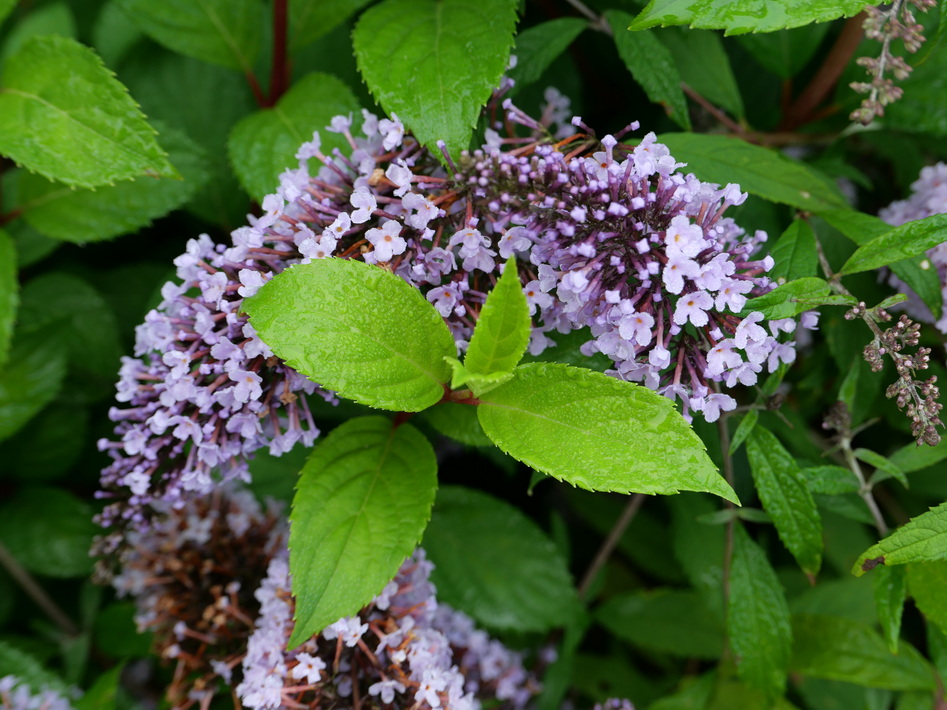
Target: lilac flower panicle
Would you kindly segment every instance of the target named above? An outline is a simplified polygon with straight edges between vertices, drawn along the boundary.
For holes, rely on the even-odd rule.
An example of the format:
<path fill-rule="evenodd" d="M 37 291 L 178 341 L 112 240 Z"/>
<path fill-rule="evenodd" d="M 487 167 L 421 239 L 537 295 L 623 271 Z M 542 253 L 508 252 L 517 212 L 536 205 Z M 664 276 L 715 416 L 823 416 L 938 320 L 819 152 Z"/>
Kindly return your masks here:
<path fill-rule="evenodd" d="M 72 710 L 73 706 L 71 701 L 54 690 L 44 689 L 34 693 L 27 683 L 14 675 L 8 675 L 0 678 L 0 710 Z"/>

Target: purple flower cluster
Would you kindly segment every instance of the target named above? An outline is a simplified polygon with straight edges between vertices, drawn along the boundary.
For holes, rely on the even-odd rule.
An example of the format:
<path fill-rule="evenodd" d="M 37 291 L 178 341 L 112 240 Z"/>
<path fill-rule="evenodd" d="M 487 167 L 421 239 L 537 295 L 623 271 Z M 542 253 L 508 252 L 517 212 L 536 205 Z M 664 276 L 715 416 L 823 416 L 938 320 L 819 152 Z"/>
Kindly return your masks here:
<path fill-rule="evenodd" d="M 44 690 L 34 693 L 25 682 L 13 675 L 8 675 L 0 678 L 0 710 L 72 710 L 72 703 L 58 693 L 52 690 Z"/>
<path fill-rule="evenodd" d="M 912 195 L 904 200 L 894 202 L 880 211 L 879 216 L 888 223 L 897 226 L 912 221 L 947 212 L 947 164 L 940 163 L 923 168 L 918 179 L 912 185 Z M 940 332 L 947 333 L 947 241 L 928 251 L 927 255 L 932 267 L 936 269 L 940 278 L 944 308 L 940 319 L 935 321 L 929 309 L 906 284 L 895 277 L 891 278 L 891 283 L 910 298 L 905 305 L 906 310 L 920 320 L 933 323 Z"/>
<path fill-rule="evenodd" d="M 387 707 L 465 709 L 479 708 L 481 700 L 490 701 L 490 707 L 521 708 L 540 689 L 535 679 L 523 669 L 520 656 L 479 630 L 467 616 L 438 603 L 429 576 L 432 566 L 420 549 L 403 564 L 395 579 L 356 616 L 341 619 L 293 650 L 285 650 L 293 627 L 293 604 L 287 555 L 276 556 L 257 594 L 261 607 L 256 629 L 249 640 L 243 666 L 244 681 L 235 690 L 244 706 L 253 710 L 275 710 L 279 708 L 358 707 L 367 700 Z"/>

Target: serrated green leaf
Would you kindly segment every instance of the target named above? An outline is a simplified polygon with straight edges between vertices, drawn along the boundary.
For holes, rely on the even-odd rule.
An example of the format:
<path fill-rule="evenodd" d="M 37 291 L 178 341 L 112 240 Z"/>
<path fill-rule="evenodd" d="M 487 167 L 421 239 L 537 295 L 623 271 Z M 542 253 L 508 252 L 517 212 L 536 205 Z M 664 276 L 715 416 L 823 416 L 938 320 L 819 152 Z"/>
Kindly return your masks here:
<path fill-rule="evenodd" d="M 11 675 L 15 676 L 26 685 L 35 693 L 48 688 L 66 696 L 70 695 L 70 687 L 58 675 L 46 669 L 38 659 L 19 649 L 4 640 L 0 640 L 0 677 Z"/>
<path fill-rule="evenodd" d="M 92 521 L 93 511 L 89 505 L 63 490 L 44 487 L 24 488 L 9 499 L 0 509 L 0 539 L 10 552 L 25 568 L 34 573 L 57 578 L 79 577 L 90 574 L 93 562 L 88 553 L 93 537 L 100 531 Z"/>
<path fill-rule="evenodd" d="M 836 297 L 831 295 L 830 285 L 822 279 L 814 277 L 804 277 L 786 283 L 767 293 L 747 301 L 743 313 L 760 312 L 768 319 L 791 318 L 803 312 L 835 301 Z M 852 305 L 858 302 L 851 298 Z"/>
<path fill-rule="evenodd" d="M 814 575 L 820 570 L 822 556 L 822 526 L 817 509 L 804 477 L 795 460 L 772 433 L 758 426 L 748 438 L 746 446 L 754 481 L 761 501 L 773 520 L 781 540 L 807 574 Z"/>
<path fill-rule="evenodd" d="M 905 488 L 909 487 L 908 481 L 904 472 L 895 464 L 890 461 L 885 457 L 871 450 L 863 448 L 858 448 L 853 451 L 856 458 L 874 467 L 876 471 L 872 478 L 876 480 L 882 480 L 876 478 L 877 472 L 883 472 L 886 474 L 885 478 L 892 477 L 899 481 Z"/>
<path fill-rule="evenodd" d="M 445 360 L 451 368 L 452 373 L 450 385 L 452 389 L 458 389 L 463 386 L 468 386 L 475 396 L 479 396 L 512 379 L 512 372 L 493 372 L 486 374 L 476 374 L 469 371 L 456 357 L 445 356 Z"/>
<path fill-rule="evenodd" d="M 515 47 L 513 51 L 517 59 L 516 66 L 507 73 L 515 83 L 512 91 L 516 92 L 520 89 L 539 80 L 555 59 L 559 57 L 588 25 L 587 21 L 573 17 L 560 17 L 529 28 L 519 33 L 516 37 Z"/>
<path fill-rule="evenodd" d="M 738 183 L 741 189 L 770 201 L 788 205 L 809 211 L 844 208 L 848 206 L 833 180 L 806 164 L 793 160 L 778 152 L 721 135 L 682 133 L 670 133 L 658 136 L 677 160 L 686 162 L 689 169 L 702 179 L 722 184 Z"/>
<path fill-rule="evenodd" d="M 727 629 L 731 647 L 736 655 L 739 676 L 749 685 L 771 697 L 781 696 L 785 692 L 787 672 L 792 646 L 789 610 L 782 587 L 763 550 L 758 547 L 740 525 L 735 525 L 734 533 L 727 618 Z"/>
<path fill-rule="evenodd" d="M 718 34 L 711 32 L 688 30 L 681 28 L 669 28 L 657 32 L 659 39 L 671 52 L 682 80 L 705 98 L 715 103 L 735 116 L 742 118 L 745 114 L 742 97 L 731 67 L 731 63 Z"/>
<path fill-rule="evenodd" d="M 947 599 L 944 594 L 944 590 L 947 585 L 947 561 L 941 560 L 933 562 L 908 564 L 905 568 L 881 568 L 874 573 L 883 572 L 890 574 L 895 573 L 901 574 L 906 571 L 906 582 L 911 595 L 917 607 L 928 621 L 936 625 L 942 633 L 947 632 Z M 902 604 L 904 593 L 904 581 L 902 576 L 901 586 Z"/>
<path fill-rule="evenodd" d="M 330 32 L 364 6 L 371 0 L 292 0 L 289 4 L 289 50 L 294 51 L 309 44 Z"/>
<path fill-rule="evenodd" d="M 806 221 L 801 219 L 795 219 L 776 242 L 770 252 L 775 262 L 773 267 L 767 275 L 778 284 L 794 281 L 804 277 L 813 277 L 817 273 L 818 265 L 818 256 L 816 250 L 815 236 L 812 229 Z"/>
<path fill-rule="evenodd" d="M 394 428 L 388 418 L 372 416 L 350 420 L 335 429 L 317 445 L 301 473 L 290 519 L 290 568 L 296 600 L 295 625 L 288 647 L 295 647 L 341 617 L 354 614 L 389 582 L 420 540 L 431 513 L 437 486 L 437 462 L 433 449 L 423 435 L 407 423 Z"/>
<path fill-rule="evenodd" d="M 497 86 L 507 64 L 513 41 L 517 2 L 513 0 L 483 0 L 473 3 L 463 0 L 386 0 L 362 13 L 353 33 L 353 44 L 359 69 L 368 87 L 387 113 L 397 115 L 422 144 L 437 152 L 436 141 L 443 140 L 448 152 L 455 158 L 468 147 L 481 109 Z"/>
<path fill-rule="evenodd" d="M 8 360 L 18 302 L 17 255 L 13 239 L 4 230 L 0 229 L 0 371 Z"/>
<path fill-rule="evenodd" d="M 359 110 L 358 102 L 347 85 L 331 75 L 315 72 L 300 79 L 280 100 L 274 108 L 261 110 L 242 119 L 233 129 L 228 140 L 228 152 L 236 174 L 247 191 L 258 201 L 275 189 L 280 173 L 299 164 L 295 154 L 302 143 L 311 139 L 314 131 L 320 131 L 323 152 L 330 155 L 333 148 L 343 149 L 349 147 L 344 136 L 324 130 L 334 116 L 350 114 Z"/>
<path fill-rule="evenodd" d="M 0 83 L 0 152 L 26 168 L 63 183 L 80 187 L 93 187 L 142 176 L 178 177 L 156 140 L 155 134 L 125 88 L 103 64 L 93 50 L 73 40 L 57 36 L 42 36 L 29 39 L 18 52 L 6 61 Z"/>
<path fill-rule="evenodd" d="M 759 418 L 759 409 L 751 409 L 742 417 L 738 426 L 731 440 L 729 450 L 729 455 L 732 456 L 740 447 L 756 426 Z"/>
<path fill-rule="evenodd" d="M 672 120 L 687 131 L 691 126 L 686 100 L 681 85 L 681 78 L 671 52 L 659 41 L 655 34 L 647 30 L 630 34 L 625 28 L 632 22 L 632 15 L 619 10 L 607 10 L 604 15 L 612 30 L 618 54 L 635 80 L 644 90 L 650 100 L 663 106 Z"/>
<path fill-rule="evenodd" d="M 595 620 L 620 638 L 642 648 L 679 657 L 712 660 L 719 658 L 724 650 L 724 633 L 722 619 L 709 608 L 701 595 L 693 591 L 656 590 L 630 593 L 613 596 L 596 609 Z"/>
<path fill-rule="evenodd" d="M 443 357 L 456 355 L 454 340 L 442 318 L 421 293 L 395 274 L 362 262 L 331 258 L 296 265 L 276 276 L 243 305 L 255 329 L 273 351 L 295 369 L 342 396 L 373 407 L 401 411 L 420 411 L 440 401 L 451 372 Z"/>
<path fill-rule="evenodd" d="M 477 412 L 485 433 L 505 452 L 541 472 L 589 490 L 670 494 L 685 490 L 710 492 L 737 503 L 737 497 L 708 457 L 703 444 L 669 400 L 648 389 L 601 374 L 555 363 L 535 363 L 518 367 L 512 380 L 483 396 Z"/>
<path fill-rule="evenodd" d="M 947 558 L 947 502 L 915 517 L 860 555 L 851 572 L 858 577 L 880 564 L 895 565 L 916 562 L 931 562 Z"/>
<path fill-rule="evenodd" d="M 439 489 L 433 513 L 424 537 L 423 546 L 435 566 L 431 578 L 438 591 L 438 598 L 465 612 L 490 628 L 526 631 L 543 631 L 565 624 L 578 609 L 577 598 L 566 563 L 553 543 L 532 521 L 511 505 L 484 493 L 457 486 L 450 486 Z"/>
<path fill-rule="evenodd" d="M 21 176 L 20 186 L 21 207 L 25 221 L 40 233 L 50 237 L 79 244 L 109 239 L 137 231 L 187 202 L 208 180 L 205 157 L 200 148 L 179 131 L 166 127 L 161 130 L 161 141 L 184 179 L 141 178 L 95 189 L 76 189 L 51 182 L 37 175 L 25 174 Z"/>
<path fill-rule="evenodd" d="M 758 0 L 657 0 L 652 0 L 631 24 L 631 30 L 640 30 L 656 26 L 683 25 L 704 29 L 722 29 L 728 35 L 756 32 L 770 32 L 820 22 L 826 22 L 842 17 L 850 17 L 859 13 L 864 7 L 859 0 L 789 0 L 779 3 L 768 3 L 762 11 Z"/>
<path fill-rule="evenodd" d="M 464 366 L 471 374 L 484 375 L 512 372 L 524 354 L 529 341 L 531 324 L 528 304 L 521 285 L 515 258 L 511 258 L 506 262 L 503 274 L 490 292 L 480 313 L 464 359 Z"/>
<path fill-rule="evenodd" d="M 257 0 L 118 0 L 119 5 L 145 34 L 173 51 L 211 63 L 240 71 L 248 76 L 253 75 L 254 63 L 261 47 L 261 21 L 265 16 L 264 4 Z"/>
<path fill-rule="evenodd" d="M 872 580 L 875 603 L 878 619 L 881 625 L 883 634 L 891 653 L 896 654 L 898 650 L 902 615 L 907 589 L 904 568 L 900 567 L 882 567 L 875 572 Z"/>
<path fill-rule="evenodd" d="M 468 405 L 450 402 L 444 402 L 421 412 L 418 416 L 438 432 L 469 446 L 486 447 L 494 447 L 493 443 L 483 431 L 478 419 L 476 407 Z"/>
<path fill-rule="evenodd" d="M 790 671 L 805 676 L 843 681 L 873 688 L 884 688 L 894 690 L 933 690 L 936 685 L 933 670 L 913 646 L 905 642 L 901 642 L 898 656 L 891 654 L 884 639 L 872 627 L 849 619 L 819 615 L 799 614 L 792 617 L 792 627 L 794 642 Z"/>
<path fill-rule="evenodd" d="M 803 468 L 801 472 L 806 481 L 808 489 L 814 494 L 839 495 L 859 492 L 860 484 L 850 469 L 842 467 L 828 465 Z"/>
<path fill-rule="evenodd" d="M 902 260 L 918 256 L 947 240 L 947 214 L 937 214 L 926 218 L 909 222 L 894 228 L 859 247 L 849 258 L 839 272 L 840 276 L 871 270 L 886 266 Z"/>
<path fill-rule="evenodd" d="M 26 424 L 30 419 L 51 402 L 59 391 L 66 371 L 66 356 L 61 338 L 44 334 L 24 334 L 16 331 L 7 366 L 0 371 L 0 441 L 10 437 Z"/>
<path fill-rule="evenodd" d="M 49 5 L 31 8 L 31 11 L 11 27 L 11 31 L 6 37 L 0 52 L 0 60 L 5 60 L 18 51 L 28 39 L 35 36 L 54 35 L 75 39 L 77 35 L 75 20 L 66 2 L 54 2 Z"/>
<path fill-rule="evenodd" d="M 947 458 L 947 437 L 935 446 L 919 446 L 915 443 L 908 444 L 891 455 L 890 461 L 906 473 L 910 473 L 927 468 Z"/>

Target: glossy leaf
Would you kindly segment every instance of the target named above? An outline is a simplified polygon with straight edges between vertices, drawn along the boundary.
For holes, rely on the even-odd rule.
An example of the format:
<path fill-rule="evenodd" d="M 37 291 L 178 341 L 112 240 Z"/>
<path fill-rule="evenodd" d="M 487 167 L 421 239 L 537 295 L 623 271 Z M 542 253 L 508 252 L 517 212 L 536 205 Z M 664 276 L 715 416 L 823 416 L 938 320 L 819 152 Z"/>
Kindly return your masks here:
<path fill-rule="evenodd" d="M 289 5 L 290 50 L 295 50 L 313 42 L 328 33 L 368 3 L 371 0 L 292 0 Z"/>
<path fill-rule="evenodd" d="M 295 626 L 288 646 L 294 647 L 343 616 L 352 615 L 379 593 L 420 541 L 431 512 L 437 486 L 437 463 L 434 451 L 424 436 L 407 423 L 394 428 L 388 418 L 373 416 L 348 420 L 319 442 L 301 472 L 290 518 L 290 568 L 296 600 Z"/>
<path fill-rule="evenodd" d="M 745 113 L 742 97 L 731 67 L 731 63 L 719 35 L 711 32 L 686 30 L 682 28 L 668 28 L 658 33 L 659 39 L 671 52 L 682 80 L 705 98 L 737 117 L 743 117 Z"/>
<path fill-rule="evenodd" d="M 94 189 L 76 189 L 49 181 L 37 175 L 23 174 L 20 180 L 21 209 L 28 224 L 45 236 L 79 244 L 109 239 L 136 231 L 184 204 L 207 182 L 206 160 L 201 149 L 182 133 L 169 128 L 162 128 L 161 140 L 184 179 L 143 178 Z"/>
<path fill-rule="evenodd" d="M 358 110 L 358 102 L 348 87 L 338 79 L 330 75 L 316 72 L 307 75 L 293 85 L 274 108 L 261 110 L 245 117 L 233 128 L 228 141 L 228 152 L 236 174 L 247 191 L 258 201 L 271 192 L 279 182 L 279 175 L 288 169 L 295 169 L 298 165 L 295 153 L 303 142 L 311 140 L 315 130 L 320 132 L 322 151 L 328 155 L 336 148 L 350 150 L 344 136 L 324 130 L 335 115 L 350 115 Z"/>
<path fill-rule="evenodd" d="M 681 133 L 670 133 L 659 136 L 659 140 L 665 144 L 676 159 L 687 163 L 687 169 L 694 172 L 700 179 L 722 184 L 738 183 L 741 189 L 770 201 L 785 204 L 809 211 L 843 208 L 847 206 L 834 181 L 810 166 L 791 159 L 776 151 L 749 144 L 741 140 L 718 135 Z"/>
<path fill-rule="evenodd" d="M 93 50 L 67 38 L 51 35 L 30 38 L 14 56 L 6 60 L 0 80 L 0 152 L 24 167 L 59 182 L 80 187 L 93 187 L 142 176 L 178 177 L 156 140 L 155 134 L 125 88 L 103 64 Z"/>
<path fill-rule="evenodd" d="M 772 269 L 768 272 L 767 276 L 778 284 L 789 282 L 805 277 L 812 277 L 816 275 L 818 268 L 818 258 L 816 250 L 815 237 L 812 229 L 806 221 L 801 219 L 795 219 L 775 243 L 770 251 L 775 263 Z"/>
<path fill-rule="evenodd" d="M 451 372 L 443 357 L 457 354 L 453 338 L 440 315 L 418 290 L 384 269 L 361 262 L 332 258 L 294 266 L 274 278 L 244 304 L 253 325 L 270 348 L 293 368 L 347 398 L 378 408 L 399 411 L 420 411 L 440 401 Z"/>
<path fill-rule="evenodd" d="M 840 617 L 801 614 L 793 616 L 792 627 L 794 642 L 790 671 L 805 676 L 850 682 L 873 688 L 885 688 L 893 690 L 933 690 L 936 685 L 933 670 L 918 652 L 906 642 L 901 643 L 898 656 L 891 654 L 884 639 L 870 626 Z"/>
<path fill-rule="evenodd" d="M 503 274 L 490 292 L 479 316 L 464 359 L 464 365 L 471 374 L 481 375 L 512 372 L 525 352 L 529 341 L 531 324 L 528 304 L 522 288 L 515 259 L 511 258 L 506 263 Z"/>
<path fill-rule="evenodd" d="M 0 371 L 8 359 L 18 301 L 17 256 L 13 239 L 4 231 L 0 228 Z"/>
<path fill-rule="evenodd" d="M 916 562 L 931 562 L 947 558 L 947 502 L 915 517 L 860 555 L 853 568 L 852 573 L 859 576 L 881 564 L 894 565 Z"/>
<path fill-rule="evenodd" d="M 727 628 L 730 644 L 737 658 L 739 676 L 749 685 L 771 697 L 782 696 L 786 687 L 787 672 L 792 646 L 792 637 L 790 625 L 790 613 L 782 587 L 765 553 L 750 537 L 741 525 L 737 524 L 734 531 L 727 618 Z"/>
<path fill-rule="evenodd" d="M 856 273 L 876 269 L 909 258 L 915 257 L 940 244 L 947 241 L 947 215 L 937 214 L 926 218 L 910 222 L 895 228 L 859 247 L 849 258 L 839 271 L 840 275 Z"/>
<path fill-rule="evenodd" d="M 550 66 L 588 26 L 588 21 L 573 17 L 560 17 L 529 28 L 517 34 L 515 47 L 513 52 L 517 58 L 516 66 L 507 73 L 515 82 L 513 92 L 537 81 Z"/>
<path fill-rule="evenodd" d="M 465 365 L 455 358 L 446 355 L 445 359 L 451 368 L 451 376 L 450 387 L 455 390 L 465 386 L 469 387 L 475 396 L 479 396 L 503 384 L 512 378 L 512 372 L 507 371 L 491 372 L 483 375 L 470 372 Z"/>
<path fill-rule="evenodd" d="M 436 151 L 436 141 L 443 140 L 449 153 L 455 157 L 468 147 L 482 107 L 486 103 L 505 70 L 512 45 L 517 3 L 513 0 L 481 0 L 473 3 L 466 0 L 386 0 L 362 13 L 353 33 L 353 44 L 360 72 L 372 93 L 388 114 L 395 113 L 423 144 Z"/>
<path fill-rule="evenodd" d="M 6 367 L 0 370 L 0 441 L 13 435 L 41 410 L 52 401 L 61 387 L 66 370 L 66 359 L 61 339 L 45 334 L 24 335 L 18 332 L 14 338 L 13 347 Z"/>
<path fill-rule="evenodd" d="M 736 495 L 716 470 L 697 436 L 669 400 L 650 390 L 597 373 L 554 363 L 537 363 L 518 367 L 512 380 L 481 397 L 478 414 L 485 433 L 505 452 L 539 471 L 588 490 L 669 494 L 684 490 L 712 492 L 736 503 Z"/>
<path fill-rule="evenodd" d="M 478 491 L 457 486 L 450 486 L 439 489 L 431 519 L 424 536 L 423 546 L 435 567 L 431 578 L 438 591 L 438 598 L 470 615 L 489 628 L 525 631 L 543 631 L 563 625 L 578 609 L 577 599 L 566 563 L 553 543 L 534 522 L 508 503 Z"/>
<path fill-rule="evenodd" d="M 762 11 L 758 0 L 652 0 L 630 26 L 634 31 L 657 26 L 688 25 L 694 28 L 724 30 L 727 35 L 755 32 L 770 32 L 820 22 L 826 22 L 842 17 L 849 17 L 857 14 L 865 7 L 857 0 L 785 0 L 767 3 Z"/>
<path fill-rule="evenodd" d="M 258 0 L 118 0 L 120 6 L 134 21 L 145 34 L 173 51 L 211 63 L 237 70 L 247 75 L 253 74 L 254 63 L 261 47 L 261 22 L 265 16 L 264 5 Z"/>
<path fill-rule="evenodd" d="M 878 619 L 890 652 L 896 654 L 898 651 L 902 614 L 907 591 L 905 568 L 899 567 L 882 567 L 873 574 L 873 590 Z"/>
<path fill-rule="evenodd" d="M 804 571 L 814 576 L 820 569 L 822 557 L 822 527 L 817 508 L 796 461 L 771 432 L 758 426 L 749 437 L 746 445 L 754 482 L 763 505 L 772 518 L 780 538 Z"/>
<path fill-rule="evenodd" d="M 827 282 L 819 278 L 813 277 L 804 277 L 784 284 L 761 296 L 748 300 L 744 307 L 744 312 L 762 312 L 767 319 L 779 319 L 793 317 L 805 311 L 813 309 L 828 302 L 833 302 L 834 297 L 830 295 L 831 290 Z M 857 302 L 852 298 L 852 305 Z"/>
<path fill-rule="evenodd" d="M 936 625 L 942 633 L 947 632 L 947 599 L 944 594 L 944 590 L 947 585 L 947 561 L 941 560 L 933 562 L 909 564 L 904 568 L 882 568 L 876 571 L 891 574 L 901 574 L 906 572 L 907 586 L 916 606 L 923 614 L 926 620 Z M 902 602 L 904 593 L 904 582 L 902 577 L 901 585 Z"/>
<path fill-rule="evenodd" d="M 644 90 L 650 100 L 663 106 L 671 119 L 686 130 L 690 130 L 691 125 L 686 101 L 681 85 L 681 78 L 671 52 L 659 41 L 655 34 L 647 30 L 631 33 L 626 29 L 633 19 L 631 15 L 619 10 L 607 10 L 604 15 L 612 30 L 619 56 L 635 80 Z"/>

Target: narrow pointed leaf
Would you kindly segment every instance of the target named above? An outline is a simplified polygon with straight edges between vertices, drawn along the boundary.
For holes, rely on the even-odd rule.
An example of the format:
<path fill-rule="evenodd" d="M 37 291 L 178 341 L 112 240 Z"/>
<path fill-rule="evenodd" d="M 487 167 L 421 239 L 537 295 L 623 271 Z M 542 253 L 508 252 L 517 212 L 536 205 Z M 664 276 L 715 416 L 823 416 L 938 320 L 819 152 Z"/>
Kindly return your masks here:
<path fill-rule="evenodd" d="M 858 448 L 853 451 L 856 458 L 874 467 L 876 470 L 872 477 L 874 482 L 890 477 L 894 478 L 905 487 L 909 487 L 908 481 L 904 471 L 885 457 L 872 450 L 863 448 Z M 878 473 L 884 473 L 883 477 L 879 477 Z"/>
<path fill-rule="evenodd" d="M 292 0 L 289 5 L 290 49 L 296 50 L 327 34 L 333 29 L 367 4 L 370 0 Z"/>
<path fill-rule="evenodd" d="M 908 589 L 917 607 L 928 621 L 936 625 L 942 633 L 947 632 L 947 599 L 944 592 L 947 581 L 947 561 L 942 560 L 933 562 L 910 564 L 905 567 L 881 568 L 877 572 L 906 573 Z M 901 590 L 903 604 L 904 584 L 902 575 Z"/>
<path fill-rule="evenodd" d="M 805 277 L 813 277 L 817 273 L 818 265 L 818 259 L 813 230 L 805 220 L 795 219 L 779 238 L 770 251 L 775 263 L 768 275 L 772 280 L 779 284 L 796 280 Z"/>
<path fill-rule="evenodd" d="M 104 65 L 93 50 L 67 38 L 50 35 L 30 38 L 17 53 L 6 61 L 0 79 L 0 153 L 10 157 L 18 164 L 53 180 L 74 186 L 93 187 L 142 176 L 178 177 L 155 138 L 155 133 L 125 88 Z"/>
<path fill-rule="evenodd" d="M 464 360 L 464 365 L 470 373 L 478 375 L 489 375 L 496 373 L 512 372 L 526 351 L 530 335 L 530 322 L 529 309 L 519 278 L 515 259 L 511 258 L 506 263 L 503 274 L 489 294 L 481 311 Z"/>
<path fill-rule="evenodd" d="M 935 446 L 918 446 L 912 442 L 897 451 L 890 457 L 890 461 L 906 473 L 922 470 L 947 459 L 947 438 L 943 438 L 940 443 Z"/>
<path fill-rule="evenodd" d="M 902 614 L 907 591 L 905 568 L 901 567 L 887 567 L 883 566 L 874 573 L 873 586 L 874 596 L 878 619 L 881 623 L 882 631 L 891 653 L 897 653 L 898 651 Z"/>
<path fill-rule="evenodd" d="M 744 307 L 744 312 L 761 311 L 767 319 L 791 318 L 805 311 L 814 309 L 821 305 L 834 304 L 838 297 L 832 296 L 828 283 L 817 277 L 805 277 L 784 284 L 769 292 L 747 301 Z M 853 298 L 849 298 L 853 306 L 857 301 Z"/>
<path fill-rule="evenodd" d="M 849 258 L 839 272 L 840 276 L 876 269 L 906 259 L 918 256 L 947 240 L 947 214 L 937 214 L 926 218 L 910 222 L 890 230 L 859 247 Z"/>
<path fill-rule="evenodd" d="M 727 628 L 731 646 L 737 658 L 739 676 L 749 685 L 772 697 L 781 696 L 785 691 L 788 667 L 792 648 L 789 608 L 781 585 L 765 554 L 748 535 L 741 524 L 734 527 L 734 543 L 731 568 L 729 603 L 727 617 Z"/>
<path fill-rule="evenodd" d="M 481 397 L 478 416 L 486 434 L 506 453 L 542 472 L 588 490 L 672 494 L 684 490 L 712 492 L 736 503 L 737 497 L 708 457 L 703 444 L 669 400 L 650 390 L 597 373 L 556 363 L 535 363 L 518 367 L 512 380 Z"/>
<path fill-rule="evenodd" d="M 317 445 L 301 472 L 291 516 L 290 565 L 296 599 L 296 624 L 288 646 L 296 646 L 341 617 L 354 614 L 380 592 L 421 539 L 435 498 L 437 462 L 433 449 L 423 435 L 406 423 L 394 429 L 388 418 L 372 416 L 350 420 L 338 427 Z"/>
<path fill-rule="evenodd" d="M 947 558 L 947 502 L 917 516 L 885 538 L 865 551 L 857 560 L 852 571 L 857 577 L 881 564 L 895 565 L 913 562 L 930 562 Z"/>
<path fill-rule="evenodd" d="M 795 460 L 772 433 L 758 426 L 748 438 L 746 446 L 753 477 L 761 501 L 773 520 L 780 538 L 805 572 L 814 575 L 820 570 L 822 555 L 822 526 L 817 509 L 804 477 Z"/>
<path fill-rule="evenodd" d="M 340 395 L 377 408 L 399 411 L 420 411 L 440 401 L 451 372 L 443 357 L 457 354 L 453 338 L 440 315 L 421 293 L 397 276 L 381 268 L 361 262 L 332 258 L 293 266 L 272 279 L 244 305 L 251 322 L 267 345 L 292 367 Z"/>
<path fill-rule="evenodd" d="M 468 146 L 481 109 L 497 85 L 508 62 L 516 19 L 517 2 L 513 0 L 441 0 L 385 0 L 362 14 L 353 32 L 353 44 L 359 69 L 368 87 L 387 113 L 395 113 L 423 144 L 436 150 L 436 141 L 443 140 L 449 153 L 455 157 Z"/>
<path fill-rule="evenodd" d="M 737 117 L 744 117 L 745 111 L 741 94 L 732 69 L 730 59 L 718 34 L 710 32 L 694 31 L 675 28 L 665 30 L 659 33 L 660 40 L 671 52 L 682 79 L 699 94 Z"/>
<path fill-rule="evenodd" d="M 8 358 L 18 300 L 17 259 L 13 239 L 4 231 L 0 228 L 0 369 L 1 371 Z"/>
<path fill-rule="evenodd" d="M 747 438 L 753 431 L 759 419 L 759 409 L 751 409 L 742 417 L 738 426 L 730 442 L 729 453 L 731 456 L 743 445 Z"/>
<path fill-rule="evenodd" d="M 517 58 L 516 66 L 509 71 L 509 76 L 515 83 L 512 91 L 516 92 L 521 88 L 537 81 L 549 67 L 589 25 L 587 21 L 573 17 L 560 17 L 526 29 L 517 35 L 514 53 Z"/>

